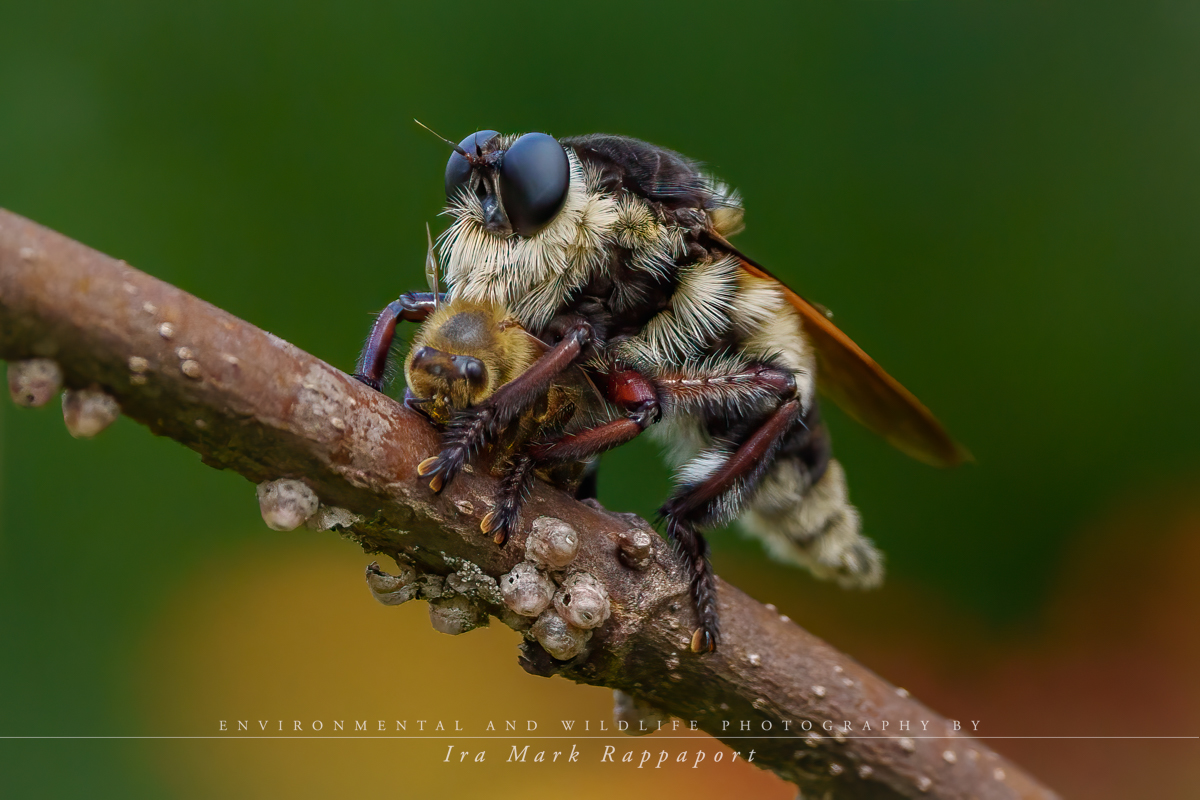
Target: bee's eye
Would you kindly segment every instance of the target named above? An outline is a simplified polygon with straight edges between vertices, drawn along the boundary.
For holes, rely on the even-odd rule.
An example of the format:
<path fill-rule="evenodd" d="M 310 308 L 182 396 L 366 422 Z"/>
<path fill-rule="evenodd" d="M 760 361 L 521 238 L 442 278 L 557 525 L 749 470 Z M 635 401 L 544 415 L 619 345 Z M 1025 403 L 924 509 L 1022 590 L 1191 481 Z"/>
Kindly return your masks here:
<path fill-rule="evenodd" d="M 499 172 L 500 191 L 505 211 L 514 231 L 523 236 L 532 236 L 545 227 L 565 205 L 569 185 L 570 165 L 563 147 L 551 136 L 540 133 L 529 133 L 520 137 L 505 153 Z"/>
<path fill-rule="evenodd" d="M 445 176 L 445 185 L 447 198 L 451 199 L 458 191 L 466 185 L 471 175 L 472 168 L 468 160 L 457 152 L 453 152 L 450 156 L 447 164 Z M 477 150 L 498 134 L 497 131 L 477 131 L 460 142 L 459 146 L 469 154 L 475 155 Z"/>
<path fill-rule="evenodd" d="M 469 356 L 454 356 L 453 361 L 455 365 L 459 376 L 470 383 L 477 384 L 482 383 L 487 370 L 479 359 Z"/>

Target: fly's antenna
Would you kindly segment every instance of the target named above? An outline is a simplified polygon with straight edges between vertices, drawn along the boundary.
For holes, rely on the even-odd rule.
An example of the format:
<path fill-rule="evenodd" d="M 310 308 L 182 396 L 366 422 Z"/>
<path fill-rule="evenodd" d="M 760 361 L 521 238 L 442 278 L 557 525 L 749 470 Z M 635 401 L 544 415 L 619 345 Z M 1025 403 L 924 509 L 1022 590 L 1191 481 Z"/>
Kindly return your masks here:
<path fill-rule="evenodd" d="M 451 146 L 452 149 L 460 155 L 470 160 L 472 157 L 466 150 L 454 142 L 439 134 L 431 128 L 418 120 L 414 118 L 414 122 L 444 142 Z"/>
<path fill-rule="evenodd" d="M 425 265 L 425 270 L 427 282 L 434 296 L 435 311 L 440 309 L 439 267 L 435 253 L 429 225 L 426 222 L 426 227 L 428 247 Z"/>

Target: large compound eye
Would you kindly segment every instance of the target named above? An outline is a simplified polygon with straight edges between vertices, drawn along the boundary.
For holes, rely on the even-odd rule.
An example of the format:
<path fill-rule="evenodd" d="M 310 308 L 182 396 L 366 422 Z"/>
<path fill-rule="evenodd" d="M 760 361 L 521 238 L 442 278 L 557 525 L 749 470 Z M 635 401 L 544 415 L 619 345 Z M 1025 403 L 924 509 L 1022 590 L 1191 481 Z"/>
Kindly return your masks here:
<path fill-rule="evenodd" d="M 450 155 L 445 172 L 445 185 L 447 198 L 451 199 L 456 193 L 466 185 L 470 177 L 472 169 L 467 159 L 455 151 Z M 460 142 L 459 146 L 470 155 L 475 156 L 478 149 L 499 133 L 489 130 L 474 133 Z"/>
<path fill-rule="evenodd" d="M 570 163 L 562 146 L 551 136 L 540 133 L 530 133 L 522 136 L 506 151 L 499 171 L 501 200 L 513 231 L 523 236 L 532 236 L 544 228 L 555 217 L 565 204 L 569 185 Z"/>

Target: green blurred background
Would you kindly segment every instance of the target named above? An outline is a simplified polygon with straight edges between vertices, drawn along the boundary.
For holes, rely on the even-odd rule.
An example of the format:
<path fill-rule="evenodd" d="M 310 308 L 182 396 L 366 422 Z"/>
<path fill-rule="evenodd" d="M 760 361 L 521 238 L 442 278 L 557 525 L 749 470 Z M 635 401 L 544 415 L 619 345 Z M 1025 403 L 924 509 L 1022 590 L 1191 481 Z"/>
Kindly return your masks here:
<path fill-rule="evenodd" d="M 1200 724 L 1197 568 L 1200 564 L 1200 322 L 1200 6 L 1178 0 L 1038 2 L 548 3 L 218 2 L 11 2 L 0 5 L 0 204 L 142 268 L 350 370 L 374 310 L 422 281 L 425 221 L 438 229 L 446 148 L 411 122 L 416 116 L 455 140 L 480 128 L 633 134 L 701 159 L 745 195 L 747 227 L 737 243 L 803 293 L 835 310 L 837 323 L 938 413 L 979 462 L 949 473 L 915 464 L 833 411 L 831 427 L 867 531 L 888 555 L 889 585 L 870 595 L 848 595 L 767 560 L 736 533 L 714 537 L 716 570 L 951 716 L 983 720 L 988 734 L 1014 736 L 1195 736 Z M 440 679 L 466 719 L 499 714 L 496 681 L 551 714 L 608 715 L 605 692 L 518 676 L 514 634 L 494 630 L 454 640 L 429 633 L 422 608 L 378 609 L 360 583 L 366 556 L 328 534 L 267 532 L 248 484 L 124 419 L 94 442 L 72 441 L 54 407 L 29 412 L 0 402 L 0 736 L 209 735 L 217 717 L 365 714 L 372 703 L 402 704 Z M 0 739 L 0 797 L 206 797 L 337 796 L 370 779 L 398 797 L 493 779 L 439 773 L 435 757 L 373 743 L 263 743 Z M 992 742 L 1071 797 L 1200 797 L 1197 741 L 1006 740 Z M 612 509 L 652 513 L 670 484 L 648 442 L 606 456 L 600 499 Z M 784 784 L 763 775 L 762 796 L 791 797 Z M 695 796 L 724 796 L 719 781 L 697 783 Z"/>

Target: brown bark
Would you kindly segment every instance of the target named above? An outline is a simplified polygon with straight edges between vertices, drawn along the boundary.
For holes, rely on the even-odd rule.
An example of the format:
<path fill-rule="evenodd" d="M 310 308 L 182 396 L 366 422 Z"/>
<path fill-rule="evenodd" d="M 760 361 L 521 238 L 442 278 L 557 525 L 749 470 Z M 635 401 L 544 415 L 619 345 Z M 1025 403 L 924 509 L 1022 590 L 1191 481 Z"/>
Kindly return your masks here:
<path fill-rule="evenodd" d="M 423 419 L 322 361 L 193 296 L 14 214 L 0 210 L 0 357 L 12 361 L 41 357 L 57 360 L 68 388 L 98 387 L 118 400 L 124 414 L 200 453 L 206 465 L 231 469 L 256 482 L 284 477 L 301 478 L 326 505 L 342 507 L 364 518 L 346 531 L 368 551 L 388 554 L 426 574 L 466 576 L 477 567 L 495 579 L 524 558 L 525 532 L 501 548 L 479 532 L 479 520 L 489 507 L 494 481 L 480 474 L 463 474 L 439 497 L 414 475 L 416 463 L 437 450 L 437 434 Z M 588 571 L 608 589 L 613 617 L 596 631 L 583 655 L 567 663 L 556 662 L 533 642 L 525 644 L 524 668 L 625 691 L 701 728 L 746 754 L 754 747 L 756 763 L 801 786 L 805 797 L 1051 798 L 1056 796 L 1019 768 L 851 659 L 726 583 L 718 585 L 724 642 L 717 654 L 695 655 L 687 647 L 695 621 L 678 559 L 656 534 L 642 569 L 620 553 L 621 536 L 649 527 L 635 516 L 608 513 L 538 484 L 523 518 L 543 515 L 567 522 L 582 534 L 575 568 Z M 883 738 L 867 738 L 858 728 L 863 721 L 884 722 L 891 722 Z M 821 728 L 823 722 L 855 721 L 855 730 L 845 734 Z M 471 600 L 499 616 L 514 619 L 482 594 Z M 761 734 L 769 722 L 771 738 L 735 738 Z M 915 731 L 898 731 L 902 720 L 910 720 Z"/>

